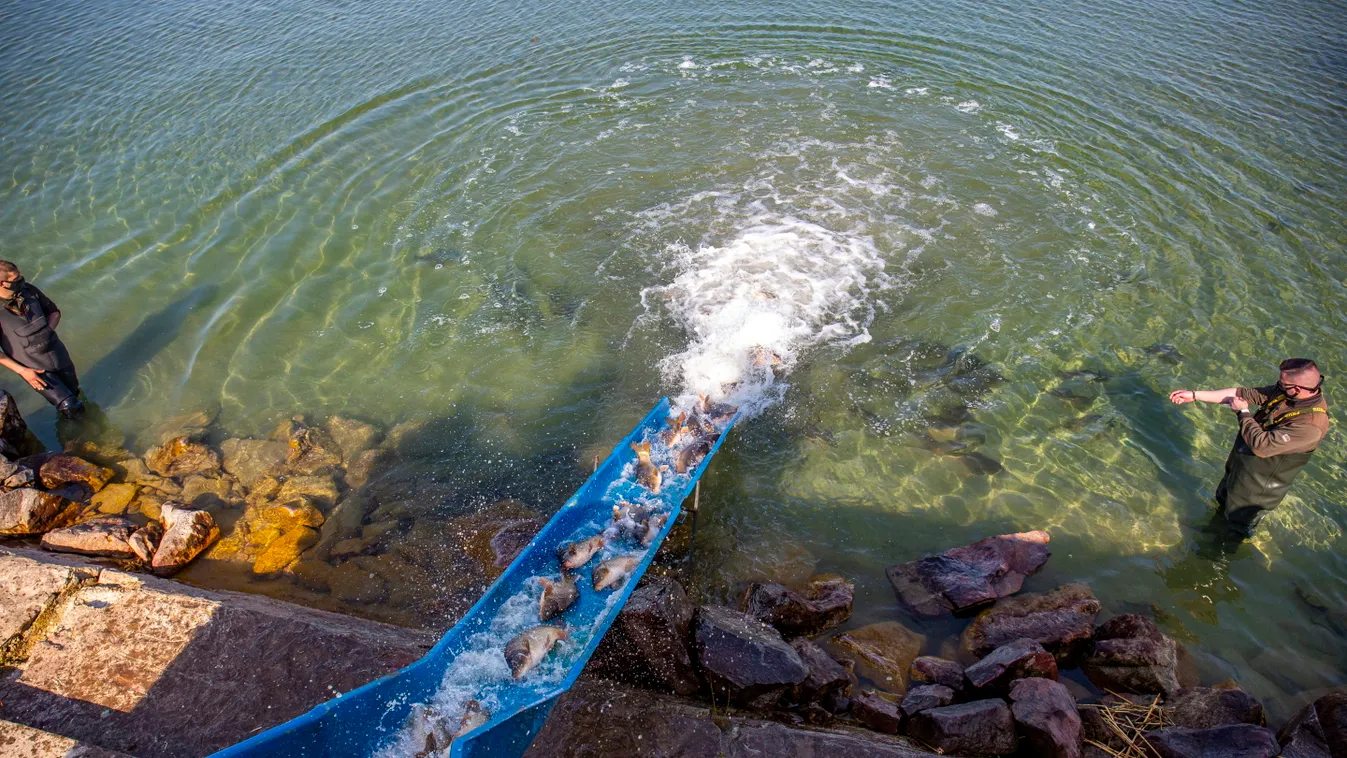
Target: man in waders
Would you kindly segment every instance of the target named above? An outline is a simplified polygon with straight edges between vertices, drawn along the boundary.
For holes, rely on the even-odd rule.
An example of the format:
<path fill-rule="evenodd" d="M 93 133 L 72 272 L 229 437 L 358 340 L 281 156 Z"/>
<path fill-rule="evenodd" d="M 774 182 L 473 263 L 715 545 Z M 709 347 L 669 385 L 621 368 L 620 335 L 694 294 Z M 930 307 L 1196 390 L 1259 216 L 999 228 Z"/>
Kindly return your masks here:
<path fill-rule="evenodd" d="M 1229 405 L 1236 414 L 1239 427 L 1234 446 L 1226 462 L 1225 473 L 1216 492 L 1216 499 L 1231 530 L 1248 538 L 1264 514 L 1280 505 L 1295 477 L 1308 461 L 1328 430 L 1329 416 L 1322 390 L 1323 377 L 1315 363 L 1310 359 L 1294 358 L 1281 362 L 1279 381 L 1273 385 L 1255 388 L 1232 388 L 1206 391 L 1180 390 L 1171 393 L 1170 400 L 1177 405 L 1197 401 Z M 1261 406 L 1255 413 L 1249 410 L 1250 403 Z"/>
<path fill-rule="evenodd" d="M 84 409 L 78 396 L 80 391 L 78 377 L 71 357 L 55 331 L 61 317 L 60 309 L 35 286 L 26 282 L 15 264 L 0 259 L 0 352 L 0 364 L 17 374 L 67 418 L 77 417 Z"/>

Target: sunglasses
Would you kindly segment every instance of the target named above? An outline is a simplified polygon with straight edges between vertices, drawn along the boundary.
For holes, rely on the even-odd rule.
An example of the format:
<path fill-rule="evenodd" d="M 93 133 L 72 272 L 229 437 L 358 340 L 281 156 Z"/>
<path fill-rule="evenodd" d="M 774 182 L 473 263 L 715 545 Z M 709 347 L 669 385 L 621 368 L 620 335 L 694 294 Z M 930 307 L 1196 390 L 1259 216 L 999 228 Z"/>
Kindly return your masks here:
<path fill-rule="evenodd" d="M 0 285 L 7 289 L 16 290 L 25 283 L 25 279 L 21 276 L 12 281 L 4 282 L 0 282 Z"/>
<path fill-rule="evenodd" d="M 1286 384 L 1280 381 L 1277 382 L 1277 386 L 1284 394 L 1288 393 L 1292 390 L 1297 390 L 1301 392 L 1314 392 L 1320 389 L 1323 383 L 1323 377 L 1321 377 L 1319 384 L 1313 387 L 1309 387 L 1293 384 Z"/>

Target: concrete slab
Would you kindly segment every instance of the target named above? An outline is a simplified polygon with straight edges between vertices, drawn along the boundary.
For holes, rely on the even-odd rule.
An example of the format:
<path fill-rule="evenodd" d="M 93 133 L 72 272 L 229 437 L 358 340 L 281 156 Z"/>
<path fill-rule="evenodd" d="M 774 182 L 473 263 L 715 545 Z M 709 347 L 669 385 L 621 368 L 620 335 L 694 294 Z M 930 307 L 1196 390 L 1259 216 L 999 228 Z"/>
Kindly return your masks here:
<path fill-rule="evenodd" d="M 60 594 L 78 580 L 77 570 L 69 566 L 53 564 L 18 555 L 0 554 L 0 657 L 1 662 L 21 646 L 21 638 L 40 614 L 52 606 Z"/>
<path fill-rule="evenodd" d="M 81 743 L 75 740 L 11 722 L 0 720 L 0 756 L 7 758 L 132 758 L 126 754 Z"/>

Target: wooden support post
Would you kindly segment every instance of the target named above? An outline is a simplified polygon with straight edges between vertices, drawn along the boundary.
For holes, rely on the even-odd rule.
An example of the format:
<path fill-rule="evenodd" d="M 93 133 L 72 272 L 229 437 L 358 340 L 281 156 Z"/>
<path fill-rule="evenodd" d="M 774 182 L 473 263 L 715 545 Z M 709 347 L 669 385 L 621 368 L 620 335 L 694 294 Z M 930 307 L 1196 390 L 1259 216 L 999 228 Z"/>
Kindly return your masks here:
<path fill-rule="evenodd" d="M 699 510 L 700 492 L 700 478 L 694 486 L 693 502 L 690 511 L 692 515 L 691 530 L 688 555 L 686 559 L 687 567 L 687 572 L 686 583 L 690 585 L 692 577 L 692 570 Z"/>
<path fill-rule="evenodd" d="M 593 455 L 593 472 L 597 473 L 600 463 L 600 455 Z"/>

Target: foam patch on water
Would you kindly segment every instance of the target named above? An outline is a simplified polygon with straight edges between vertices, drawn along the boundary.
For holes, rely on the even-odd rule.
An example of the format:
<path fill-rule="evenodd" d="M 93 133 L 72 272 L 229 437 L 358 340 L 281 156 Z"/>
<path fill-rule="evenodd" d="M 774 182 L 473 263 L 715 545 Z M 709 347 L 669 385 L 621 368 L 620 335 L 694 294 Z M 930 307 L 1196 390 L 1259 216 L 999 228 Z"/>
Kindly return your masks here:
<path fill-rule="evenodd" d="M 986 203 L 977 203 L 973 206 L 973 210 L 976 214 L 987 217 L 994 217 L 997 215 L 997 211 L 993 207 Z"/>
<path fill-rule="evenodd" d="M 958 103 L 955 107 L 958 110 L 965 113 L 975 113 L 980 110 L 982 106 L 977 100 L 969 100 Z"/>
<path fill-rule="evenodd" d="M 667 357 L 660 365 L 667 383 L 680 387 L 682 402 L 699 393 L 736 406 L 751 416 L 780 399 L 786 385 L 778 380 L 788 374 L 805 350 L 826 343 L 858 344 L 870 340 L 867 328 L 874 314 L 870 294 L 889 285 L 884 259 L 870 237 L 834 231 L 800 219 L 767 216 L 722 243 L 691 247 L 678 242 L 668 247 L 679 273 L 670 284 L 646 289 L 641 296 L 647 307 L 660 301 L 692 338 L 687 348 Z"/>

